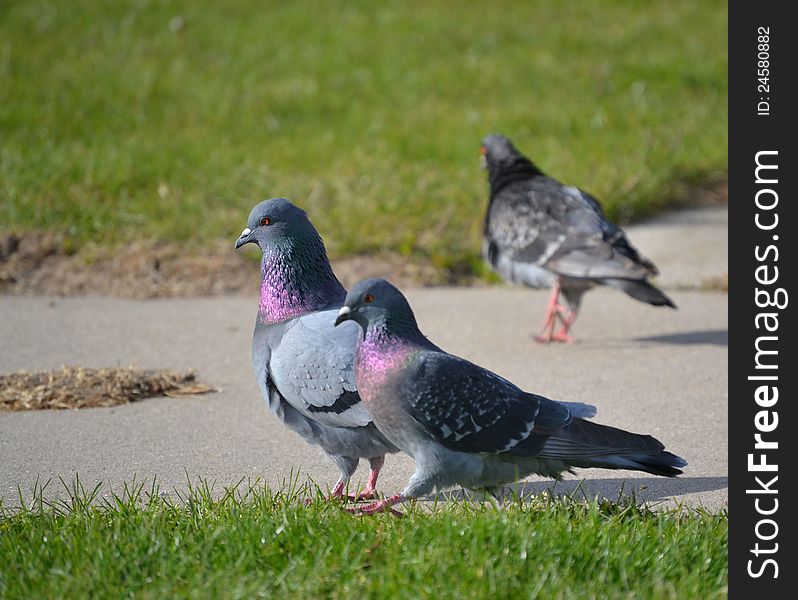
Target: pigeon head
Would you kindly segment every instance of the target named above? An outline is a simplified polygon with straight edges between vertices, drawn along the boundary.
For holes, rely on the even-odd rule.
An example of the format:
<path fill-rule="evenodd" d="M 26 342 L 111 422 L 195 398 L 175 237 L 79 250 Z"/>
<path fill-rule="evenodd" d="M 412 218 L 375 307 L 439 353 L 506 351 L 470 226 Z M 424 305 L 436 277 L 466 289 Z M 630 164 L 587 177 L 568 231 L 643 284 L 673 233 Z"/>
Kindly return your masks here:
<path fill-rule="evenodd" d="M 259 203 L 250 212 L 246 226 L 235 243 L 236 250 L 247 243 L 254 243 L 264 250 L 272 244 L 293 238 L 318 237 L 317 233 L 304 211 L 285 198 L 273 198 Z"/>
<path fill-rule="evenodd" d="M 336 277 L 329 262 L 323 241 L 303 210 L 284 198 L 275 198 L 258 203 L 250 213 L 247 224 L 235 244 L 236 249 L 248 243 L 257 244 L 262 250 L 261 271 L 261 287 L 258 323 L 275 323 L 327 308 L 331 305 L 340 306 L 346 292 Z"/>
<path fill-rule="evenodd" d="M 503 165 L 511 165 L 514 161 L 522 156 L 520 153 L 508 138 L 499 134 L 492 134 L 485 137 L 482 141 L 480 152 L 483 159 L 483 167 L 488 169 L 500 167 Z"/>
<path fill-rule="evenodd" d="M 372 278 L 363 280 L 351 288 L 347 296 L 335 322 L 336 326 L 345 321 L 350 320 L 355 321 L 365 330 L 374 325 L 395 325 L 417 330 L 417 326 L 412 309 L 403 294 L 394 286 L 383 279 Z"/>
<path fill-rule="evenodd" d="M 480 150 L 483 168 L 488 170 L 491 186 L 495 190 L 519 177 L 527 177 L 543 174 L 533 163 L 522 154 L 518 150 L 508 138 L 499 134 L 492 134 L 484 137 Z"/>

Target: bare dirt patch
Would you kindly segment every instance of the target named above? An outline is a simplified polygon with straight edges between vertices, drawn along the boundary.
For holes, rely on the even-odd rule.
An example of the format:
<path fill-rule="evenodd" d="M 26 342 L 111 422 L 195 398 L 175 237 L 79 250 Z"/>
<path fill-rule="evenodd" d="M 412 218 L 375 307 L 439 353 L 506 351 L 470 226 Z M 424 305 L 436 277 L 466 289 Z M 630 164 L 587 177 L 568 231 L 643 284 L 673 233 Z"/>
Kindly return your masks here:
<path fill-rule="evenodd" d="M 138 242 L 116 249 L 111 255 L 89 248 L 77 253 L 69 252 L 69 241 L 57 233 L 43 231 L 0 236 L 0 293 L 19 295 L 40 294 L 74 296 L 95 294 L 132 298 L 215 296 L 233 294 L 257 294 L 259 280 L 258 263 L 253 257 L 253 253 L 234 252 L 230 244 L 219 242 L 205 249 L 188 255 L 179 244 Z M 476 275 L 441 269 L 420 259 L 390 254 L 359 256 L 333 261 L 335 270 L 342 282 L 348 287 L 362 278 L 378 276 L 387 278 L 401 286 L 418 285 L 472 284 L 478 282 Z"/>
<path fill-rule="evenodd" d="M 108 253 L 101 253 L 91 247 L 74 254 L 68 252 L 68 240 L 57 233 L 42 231 L 22 234 L 9 234 L 0 239 L 0 293 L 17 294 L 85 295 L 95 294 L 134 298 L 219 295 L 257 290 L 257 265 L 236 254 L 229 248 L 224 252 L 218 247 L 187 256 L 178 245 L 137 242 Z"/>
<path fill-rule="evenodd" d="M 666 195 L 673 206 L 686 206 L 691 207 L 713 205 L 728 205 L 729 195 L 727 173 L 716 172 L 702 175 L 700 179 L 687 177 L 674 179 L 668 187 Z"/>
<path fill-rule="evenodd" d="M 58 371 L 17 372 L 0 376 L 0 410 L 14 411 L 48 409 L 69 409 L 112 406 L 134 402 L 157 396 L 179 396 L 206 393 L 214 389 L 197 381 L 193 372 L 181 374 L 167 371 L 155 371 L 127 368 L 90 369 L 77 367 L 65 367 Z"/>

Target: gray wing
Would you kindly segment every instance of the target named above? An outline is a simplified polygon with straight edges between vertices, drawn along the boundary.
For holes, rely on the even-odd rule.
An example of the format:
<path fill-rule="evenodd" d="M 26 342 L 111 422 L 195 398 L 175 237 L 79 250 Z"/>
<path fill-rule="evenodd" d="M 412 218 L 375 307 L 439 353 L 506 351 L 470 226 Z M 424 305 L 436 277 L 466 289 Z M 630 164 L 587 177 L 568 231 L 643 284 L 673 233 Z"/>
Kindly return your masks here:
<path fill-rule="evenodd" d="M 597 199 L 577 188 L 563 185 L 551 178 L 541 176 L 511 184 L 495 198 L 490 212 L 489 235 L 512 260 L 536 265 L 565 276 L 594 279 L 616 278 L 639 279 L 655 273 L 653 265 L 641 257 L 629 243 L 622 230 L 610 222 L 605 216 Z"/>
<path fill-rule="evenodd" d="M 368 425 L 372 420 L 356 391 L 353 361 L 359 332 L 356 323 L 346 323 L 334 328 L 337 310 L 330 310 L 309 314 L 297 319 L 286 329 L 278 346 L 273 350 L 269 366 L 269 375 L 285 401 L 298 410 L 321 423 L 335 427 L 355 427 Z"/>
<path fill-rule="evenodd" d="M 468 361 L 440 352 L 430 352 L 421 356 L 405 380 L 403 396 L 410 398 L 409 413 L 435 439 L 451 450 L 476 453 L 505 453 L 530 456 L 538 453 L 551 433 L 563 428 L 572 421 L 571 413 L 566 405 L 524 392 L 505 379 Z"/>
<path fill-rule="evenodd" d="M 630 244 L 624 231 L 606 218 L 599 202 L 589 194 L 583 190 L 577 190 L 585 202 L 599 215 L 603 236 L 604 242 L 611 245 L 615 251 L 626 257 L 634 263 L 639 265 L 645 270 L 647 275 L 656 276 L 659 272 L 658 268 L 651 261 L 640 255 L 636 248 Z"/>

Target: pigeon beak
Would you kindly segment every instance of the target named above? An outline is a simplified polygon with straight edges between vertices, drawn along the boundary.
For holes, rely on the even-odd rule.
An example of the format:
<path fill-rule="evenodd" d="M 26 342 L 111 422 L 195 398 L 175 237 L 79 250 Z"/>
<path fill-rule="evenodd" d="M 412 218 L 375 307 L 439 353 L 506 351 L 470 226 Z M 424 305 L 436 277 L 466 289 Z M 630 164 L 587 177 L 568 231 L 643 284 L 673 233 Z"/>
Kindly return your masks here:
<path fill-rule="evenodd" d="M 348 306 L 342 306 L 335 321 L 334 326 L 338 326 L 341 323 L 345 321 L 350 320 L 352 311 Z"/>
<path fill-rule="evenodd" d="M 486 155 L 483 151 L 480 156 L 480 166 L 482 170 L 487 170 L 488 168 L 488 164 L 487 160 Z"/>
<path fill-rule="evenodd" d="M 252 230 L 248 228 L 245 228 L 237 240 L 235 244 L 235 249 L 238 249 L 245 244 L 249 243 L 253 241 L 250 237 Z"/>

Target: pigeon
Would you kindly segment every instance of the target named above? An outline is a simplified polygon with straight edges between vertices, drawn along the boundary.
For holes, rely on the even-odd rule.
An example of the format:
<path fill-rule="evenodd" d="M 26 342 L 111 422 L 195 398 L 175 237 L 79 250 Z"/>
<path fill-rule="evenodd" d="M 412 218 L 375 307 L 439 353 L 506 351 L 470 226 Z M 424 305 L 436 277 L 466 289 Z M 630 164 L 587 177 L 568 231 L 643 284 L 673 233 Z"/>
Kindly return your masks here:
<path fill-rule="evenodd" d="M 330 498 L 343 498 L 345 489 L 361 458 L 369 460 L 370 470 L 365 490 L 354 499 L 373 498 L 385 454 L 399 451 L 376 428 L 356 389 L 353 363 L 358 334 L 358 327 L 334 328 L 334 321 L 346 295 L 346 291 L 335 275 L 329 262 L 323 241 L 303 210 L 284 198 L 275 198 L 258 203 L 250 213 L 247 224 L 235 244 L 236 249 L 250 243 L 258 245 L 262 252 L 260 297 L 252 346 L 252 365 L 261 391 L 271 410 L 291 429 L 311 444 L 318 445 L 340 468 L 340 477 L 331 491 Z"/>
<path fill-rule="evenodd" d="M 351 510 L 364 514 L 392 511 L 395 504 L 456 485 L 469 489 L 485 491 L 499 498 L 503 485 L 533 474 L 557 478 L 576 467 L 636 470 L 667 477 L 679 475 L 687 461 L 665 450 L 663 444 L 654 438 L 591 422 L 579 416 L 568 405 L 523 390 L 497 374 L 440 349 L 421 333 L 410 305 L 399 290 L 383 279 L 366 279 L 353 286 L 337 316 L 336 325 L 354 320 L 362 329 L 355 359 L 356 382 L 362 399 L 374 421 L 385 437 L 415 460 L 416 469 L 402 493 Z"/>
<path fill-rule="evenodd" d="M 494 134 L 484 138 L 481 149 L 483 167 L 488 171 L 490 198 L 484 224 L 483 258 L 503 279 L 535 288 L 552 287 L 552 294 L 545 315 L 542 331 L 535 339 L 541 342 L 572 342 L 569 331 L 578 316 L 584 292 L 595 286 L 605 285 L 619 289 L 635 299 L 657 306 L 676 307 L 671 299 L 647 280 L 659 272 L 654 264 L 640 255 L 627 239 L 624 232 L 606 218 L 599 202 L 591 195 L 575 187 L 565 185 L 548 176 L 518 151 L 507 137 Z M 558 317 L 562 322 L 561 330 L 554 332 Z M 564 296 L 566 307 L 559 303 L 560 294 Z"/>

